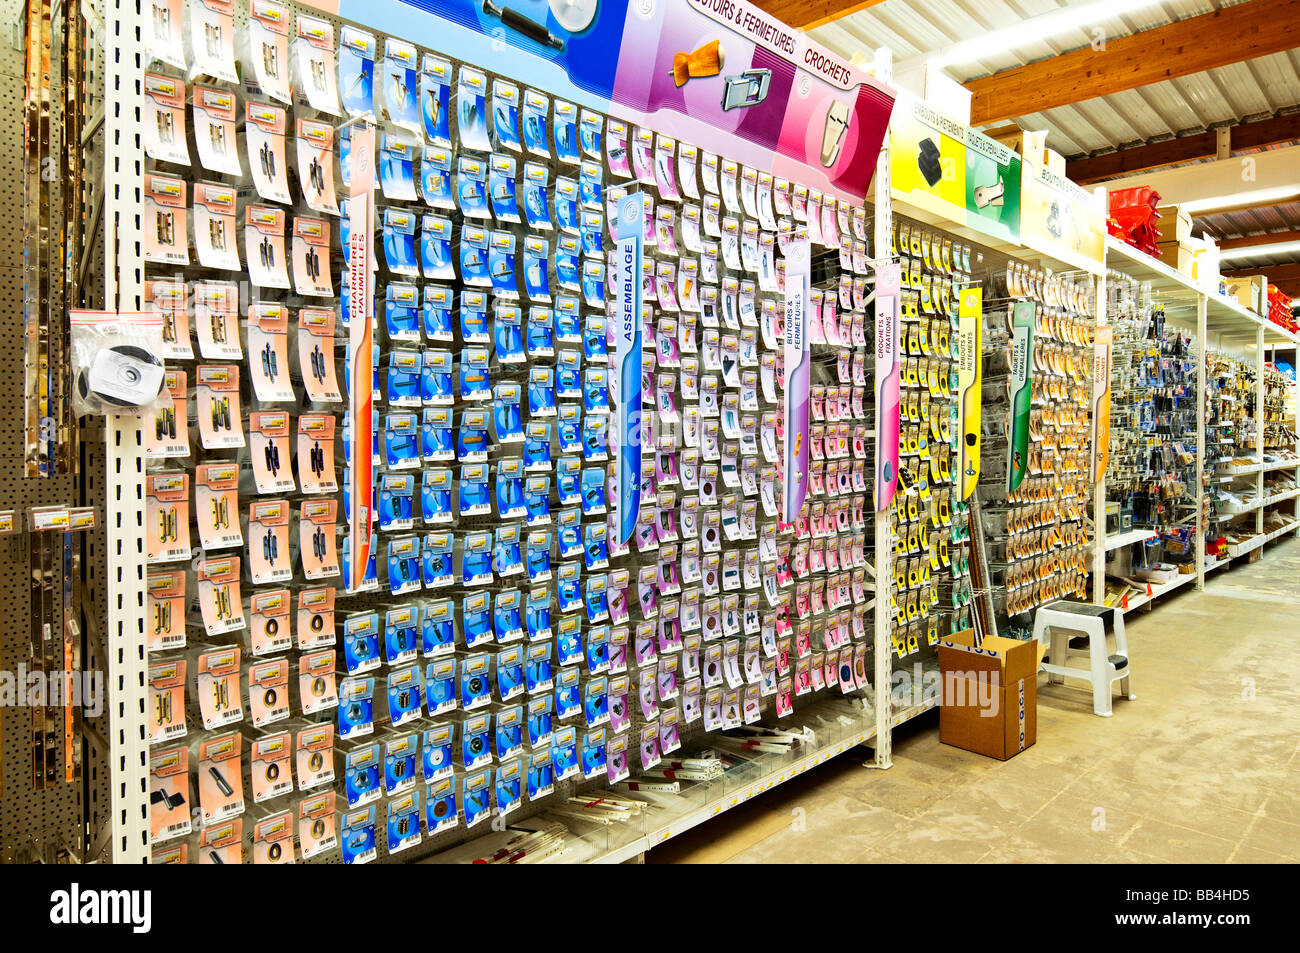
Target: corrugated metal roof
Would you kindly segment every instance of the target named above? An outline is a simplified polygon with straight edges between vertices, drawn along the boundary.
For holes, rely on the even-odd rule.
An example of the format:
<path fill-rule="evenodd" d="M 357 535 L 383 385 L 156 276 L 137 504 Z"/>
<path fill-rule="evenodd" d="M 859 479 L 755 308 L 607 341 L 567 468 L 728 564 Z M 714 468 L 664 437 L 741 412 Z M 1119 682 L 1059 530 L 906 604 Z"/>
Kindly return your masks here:
<path fill-rule="evenodd" d="M 1293 50 L 1205 72 L 1015 118 L 1025 128 L 1049 130 L 1048 145 L 1071 158 L 1265 116 L 1300 103 L 1300 50 Z M 809 31 L 814 39 L 844 56 L 888 45 L 897 63 L 934 52 L 977 35 L 1071 6 L 1070 0 L 891 0 Z M 963 82 L 1091 45 L 1097 28 L 1106 39 L 1123 36 L 1234 5 L 1247 0 L 1168 0 L 1143 7 L 1130 13 L 1009 50 L 992 50 L 980 60 L 948 67 L 947 74 Z"/>

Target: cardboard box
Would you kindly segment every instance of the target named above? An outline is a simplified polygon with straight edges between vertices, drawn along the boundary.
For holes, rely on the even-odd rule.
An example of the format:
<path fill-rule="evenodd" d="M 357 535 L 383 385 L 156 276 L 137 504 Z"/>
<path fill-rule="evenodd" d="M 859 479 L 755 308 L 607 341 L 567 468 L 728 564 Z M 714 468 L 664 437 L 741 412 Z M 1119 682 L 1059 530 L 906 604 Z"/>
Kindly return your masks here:
<path fill-rule="evenodd" d="M 1243 307 L 1262 315 L 1267 314 L 1267 292 L 1268 284 L 1266 276 L 1262 275 L 1236 275 L 1228 277 L 1228 293 L 1235 298 Z"/>
<path fill-rule="evenodd" d="M 1193 267 L 1193 248 L 1186 243 L 1178 241 L 1158 242 L 1159 257 L 1161 261 L 1183 274 L 1192 277 Z"/>
<path fill-rule="evenodd" d="M 1178 205 L 1161 205 L 1156 208 L 1160 218 L 1157 224 L 1163 241 L 1186 241 L 1192 237 L 1192 217 Z"/>
<path fill-rule="evenodd" d="M 1045 147 L 1047 132 L 1025 130 L 1016 125 L 1012 124 L 986 131 L 985 135 L 1001 143 L 1022 156 L 1030 159 L 1040 165 L 1046 164 Z"/>
<path fill-rule="evenodd" d="M 1021 641 L 992 636 L 986 637 L 977 649 L 973 629 L 953 634 L 938 644 L 938 657 L 942 678 L 942 696 L 940 722 L 940 739 L 943 743 L 1005 761 L 1036 743 L 1037 672 L 1046 648 L 1037 641 Z"/>

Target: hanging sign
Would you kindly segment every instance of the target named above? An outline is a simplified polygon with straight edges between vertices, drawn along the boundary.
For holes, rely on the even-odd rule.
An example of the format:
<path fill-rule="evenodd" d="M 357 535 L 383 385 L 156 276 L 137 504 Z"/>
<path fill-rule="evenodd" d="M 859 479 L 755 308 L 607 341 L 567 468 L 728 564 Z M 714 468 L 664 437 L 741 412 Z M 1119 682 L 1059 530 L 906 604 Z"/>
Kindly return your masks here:
<path fill-rule="evenodd" d="M 1101 324 L 1096 330 L 1094 349 L 1093 405 L 1092 424 L 1092 466 L 1093 482 L 1100 482 L 1106 473 L 1109 459 L 1111 350 L 1113 338 L 1113 327 Z"/>
<path fill-rule="evenodd" d="M 960 291 L 958 319 L 958 386 L 961 441 L 960 450 L 961 500 L 969 499 L 978 482 L 980 470 L 981 395 L 982 385 L 982 288 L 977 286 Z"/>
<path fill-rule="evenodd" d="M 875 428 L 876 436 L 875 505 L 877 512 L 884 512 L 892 503 L 896 491 L 898 478 L 900 389 L 898 357 L 899 341 L 898 310 L 902 267 L 897 263 L 889 263 L 878 268 L 875 304 Z"/>
<path fill-rule="evenodd" d="M 643 345 L 641 316 L 644 215 L 643 197 L 639 192 L 622 197 L 617 208 L 616 236 L 615 315 L 617 336 L 616 349 L 616 391 L 618 398 L 615 420 L 615 451 L 617 455 L 617 506 L 619 522 L 619 543 L 630 540 L 638 518 L 641 477 L 641 424 Z"/>
<path fill-rule="evenodd" d="M 800 510 L 807 492 L 809 465 L 809 422 L 810 364 L 809 344 L 806 331 L 811 269 L 810 241 L 806 238 L 798 238 L 787 245 L 785 253 L 784 364 L 785 373 L 784 414 L 783 521 L 793 523 Z"/>
<path fill-rule="evenodd" d="M 1029 301 L 1019 301 L 1014 304 L 1011 344 L 1011 413 L 1008 453 L 1007 492 L 1015 491 L 1021 484 L 1028 470 L 1028 448 L 1032 377 L 1030 364 L 1033 348 L 1033 333 L 1037 304 Z"/>
<path fill-rule="evenodd" d="M 351 182 L 349 201 L 350 235 L 349 305 L 350 317 L 349 342 L 349 416 L 352 452 L 348 523 L 352 549 L 349 578 L 345 582 L 349 590 L 355 591 L 361 586 L 370 557 L 371 527 L 373 419 L 373 392 L 374 358 L 372 332 L 373 293 L 372 240 L 374 225 L 373 189 L 375 180 L 373 161 L 375 149 L 375 127 L 366 122 L 353 127 L 350 152 Z"/>

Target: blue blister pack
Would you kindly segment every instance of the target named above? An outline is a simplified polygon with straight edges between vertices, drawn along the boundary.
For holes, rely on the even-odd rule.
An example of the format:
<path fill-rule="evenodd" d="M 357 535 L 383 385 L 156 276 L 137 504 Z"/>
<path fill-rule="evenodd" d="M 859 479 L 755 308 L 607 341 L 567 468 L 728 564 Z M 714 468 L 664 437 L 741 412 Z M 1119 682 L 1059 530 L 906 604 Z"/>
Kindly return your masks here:
<path fill-rule="evenodd" d="M 481 462 L 487 459 L 489 413 L 482 408 L 462 411 L 460 426 L 457 433 L 457 458 L 463 462 Z"/>
<path fill-rule="evenodd" d="M 427 657 L 441 657 L 453 653 L 455 645 L 454 618 L 453 605 L 450 600 L 439 600 L 425 604 L 422 611 L 421 630 L 421 654 Z"/>
<path fill-rule="evenodd" d="M 586 467 L 581 472 L 581 503 L 583 515 L 588 516 L 603 515 L 606 509 L 605 502 L 605 469 L 598 467 Z"/>
<path fill-rule="evenodd" d="M 491 729 L 492 717 L 491 713 L 486 712 L 465 718 L 461 724 L 461 758 L 463 766 L 469 770 L 491 762 L 493 758 L 491 744 Z M 486 672 L 482 677 L 486 690 L 490 692 Z M 466 683 L 465 675 L 462 675 L 462 692 Z"/>
<path fill-rule="evenodd" d="M 484 653 L 465 656 L 461 664 L 460 683 L 461 707 L 467 711 L 482 707 L 490 703 L 491 698 L 490 667 L 490 656 Z M 462 732 L 462 741 L 466 733 Z"/>
<path fill-rule="evenodd" d="M 412 474 L 386 473 L 380 475 L 378 491 L 378 514 L 379 528 L 383 531 L 400 531 L 410 529 L 414 523 L 413 507 L 414 501 L 414 478 Z"/>
<path fill-rule="evenodd" d="M 516 261 L 516 241 L 513 233 L 506 231 L 491 231 L 489 242 L 489 268 L 491 279 L 491 284 L 494 294 L 514 299 L 518 298 L 518 287 L 515 273 Z M 519 349 L 522 355 L 522 340 Z"/>
<path fill-rule="evenodd" d="M 414 665 L 390 672 L 388 679 L 387 692 L 388 711 L 391 724 L 396 727 L 423 716 L 422 683 L 418 667 Z M 412 759 L 412 777 L 414 766 L 414 759 Z"/>
<path fill-rule="evenodd" d="M 420 190 L 424 203 L 434 208 L 450 211 L 456 208 L 455 198 L 452 187 L 452 153 L 449 148 L 425 148 L 420 164 Z"/>
<path fill-rule="evenodd" d="M 420 441 L 422 460 L 426 462 L 440 462 L 454 459 L 454 453 L 451 410 L 446 408 L 423 410 Z"/>
<path fill-rule="evenodd" d="M 548 524 L 550 520 L 549 498 L 550 494 L 550 476 L 534 476 L 528 478 L 525 483 L 524 496 L 527 523 L 530 527 Z"/>
<path fill-rule="evenodd" d="M 499 526 L 495 532 L 493 555 L 493 566 L 498 575 L 506 577 L 518 574 L 523 570 L 522 545 L 522 530 L 518 524 Z"/>
<path fill-rule="evenodd" d="M 467 586 L 477 586 L 490 585 L 494 578 L 492 566 L 493 558 L 493 541 L 491 532 L 470 533 L 465 536 L 461 556 L 461 583 Z"/>
<path fill-rule="evenodd" d="M 553 687 L 552 662 L 552 647 L 549 641 L 529 643 L 525 668 L 525 683 L 527 692 L 531 695 L 550 691 Z M 530 725 L 530 743 L 534 746 L 538 744 L 538 737 L 534 735 Z M 549 704 L 551 700 L 550 694 L 543 696 Z M 549 715 L 550 705 L 545 706 Z"/>
<path fill-rule="evenodd" d="M 426 350 L 423 355 L 419 393 L 421 404 L 433 406 L 450 406 L 455 401 L 452 381 L 454 364 L 452 352 L 444 350 Z"/>
<path fill-rule="evenodd" d="M 412 732 L 387 739 L 382 743 L 383 760 L 384 796 L 391 797 L 413 789 L 419 777 L 420 767 L 420 735 Z M 418 670 L 412 669 L 415 673 L 417 689 L 419 684 Z M 394 676 L 390 676 L 390 695 Z M 421 710 L 417 709 L 417 716 L 421 714 Z M 390 712 L 394 710 L 390 702 Z"/>
<path fill-rule="evenodd" d="M 415 276 L 419 274 L 416 253 L 416 216 L 407 210 L 387 208 L 382 211 L 382 234 L 381 245 L 383 252 L 384 261 L 389 271 L 399 275 Z"/>
<path fill-rule="evenodd" d="M 581 285 L 584 301 L 589 307 L 603 309 L 605 305 L 605 264 L 603 260 L 588 259 L 582 262 L 582 274 Z"/>
<path fill-rule="evenodd" d="M 529 534 L 527 541 L 527 549 L 525 561 L 525 567 L 530 582 L 537 583 L 546 581 L 551 578 L 551 542 L 549 532 L 542 531 Z"/>
<path fill-rule="evenodd" d="M 418 415 L 411 413 L 396 413 L 386 415 L 383 436 L 383 458 L 385 465 L 391 468 L 414 468 L 419 466 L 420 460 L 419 438 L 420 424 Z"/>
<path fill-rule="evenodd" d="M 504 364 L 524 363 L 527 359 L 524 346 L 521 310 L 517 305 L 498 303 L 494 311 L 494 343 L 498 362 Z"/>
<path fill-rule="evenodd" d="M 604 315 L 590 314 L 586 318 L 583 336 L 583 348 L 585 360 L 600 363 L 608 363 L 608 323 Z"/>
<path fill-rule="evenodd" d="M 558 399 L 567 400 L 576 400 L 582 397 L 581 374 L 581 356 L 578 351 L 562 350 L 558 353 L 555 379 L 556 383 L 556 395 Z M 575 405 L 574 410 L 579 410 Z"/>
<path fill-rule="evenodd" d="M 449 723 L 430 727 L 424 730 L 421 741 L 422 757 L 422 774 L 426 782 L 448 777 L 454 773 L 454 724 Z M 441 706 L 441 701 L 436 701 L 427 694 L 431 685 L 441 684 L 442 672 L 433 673 L 434 668 L 446 668 L 436 662 L 428 666 L 426 673 L 426 689 L 428 708 L 431 714 Z M 452 685 L 452 701 L 454 706 L 454 687 Z"/>
<path fill-rule="evenodd" d="M 488 593 L 472 593 L 462 597 L 462 639 L 467 649 L 495 641 L 495 636 L 492 621 L 490 599 Z"/>
<path fill-rule="evenodd" d="M 551 153 L 548 138 L 549 127 L 548 118 L 550 101 L 546 94 L 528 88 L 523 94 L 521 106 L 521 136 L 524 147 L 529 153 L 549 158 Z"/>
<path fill-rule="evenodd" d="M 584 778 L 590 780 L 601 776 L 607 773 L 606 752 L 606 737 L 604 729 L 597 729 L 584 735 L 582 750 L 582 773 Z"/>
<path fill-rule="evenodd" d="M 387 565 L 390 592 L 396 596 L 419 589 L 422 584 L 419 540 L 415 536 L 392 538 L 388 544 Z"/>
<path fill-rule="evenodd" d="M 344 621 L 344 661 L 347 672 L 351 675 L 360 674 L 379 667 L 381 663 L 379 622 L 377 614 L 373 613 L 349 616 Z"/>
<path fill-rule="evenodd" d="M 452 68 L 449 62 L 438 57 L 427 54 L 423 57 L 420 81 L 420 105 L 421 123 L 426 141 L 435 146 L 451 147 L 449 115 L 450 87 Z"/>
<path fill-rule="evenodd" d="M 503 458 L 497 462 L 496 475 L 496 501 L 498 517 L 504 520 L 523 518 L 527 512 L 524 497 L 524 478 L 522 462 L 519 458 Z"/>
<path fill-rule="evenodd" d="M 589 629 L 587 639 L 586 652 L 588 671 L 589 675 L 600 675 L 609 671 L 609 627 L 597 625 Z M 589 608 L 592 600 L 591 591 L 591 580 L 588 585 L 589 592 L 588 597 Z"/>
<path fill-rule="evenodd" d="M 517 705 L 505 708 L 496 713 L 496 725 L 494 733 L 494 745 L 496 756 L 499 760 L 508 760 L 521 752 L 523 748 L 524 716 L 522 707 Z M 500 679 L 500 667 L 497 672 Z M 518 690 L 522 690 L 521 684 Z"/>
<path fill-rule="evenodd" d="M 430 715 L 442 715 L 449 711 L 455 711 L 460 704 L 460 697 L 456 689 L 456 658 L 440 658 L 424 666 L 424 699 Z M 445 725 L 447 738 L 447 754 L 449 759 L 451 754 L 451 725 Z M 429 739 L 426 735 L 424 745 L 426 773 L 429 766 Z M 444 763 L 439 758 L 437 764 Z"/>
<path fill-rule="evenodd" d="M 551 752 L 548 747 L 543 749 L 531 751 L 528 759 L 527 782 L 528 797 L 530 801 L 540 799 L 548 796 L 554 792 L 554 771 Z"/>
<path fill-rule="evenodd" d="M 446 468 L 432 468 L 421 471 L 421 516 L 424 524 L 435 525 L 451 522 L 453 518 L 451 508 L 451 471 Z"/>
<path fill-rule="evenodd" d="M 518 808 L 522 801 L 524 765 L 522 760 L 513 760 L 496 768 L 495 774 L 494 793 L 495 808 L 498 815 L 503 816 Z"/>
<path fill-rule="evenodd" d="M 493 420 L 497 443 L 506 444 L 522 442 L 524 438 L 521 404 L 521 384 L 514 382 L 496 384 L 494 389 Z"/>
<path fill-rule="evenodd" d="M 580 159 L 577 128 L 578 118 L 578 109 L 574 104 L 556 99 L 553 105 L 553 126 L 555 154 L 558 159 L 569 164 L 576 164 Z"/>
<path fill-rule="evenodd" d="M 344 753 L 344 768 L 345 794 L 349 807 L 361 806 L 376 800 L 381 796 L 381 759 L 380 746 L 376 743 L 354 748 Z"/>
<path fill-rule="evenodd" d="M 382 195 L 388 200 L 403 201 L 416 201 L 415 169 L 415 158 L 416 146 L 393 135 L 383 134 L 380 140 L 378 171 Z"/>
<path fill-rule="evenodd" d="M 580 235 L 581 229 L 579 214 L 579 183 L 565 175 L 556 178 L 554 203 L 555 209 L 555 221 L 559 230 L 575 237 Z"/>
<path fill-rule="evenodd" d="M 601 462 L 608 459 L 608 452 L 607 439 L 609 418 L 601 416 L 591 416 L 585 418 L 583 422 L 583 459 L 588 462 Z"/>
<path fill-rule="evenodd" d="M 373 804 L 364 808 L 343 814 L 341 823 L 340 842 L 340 852 L 345 865 L 364 864 L 374 860 L 377 855 L 376 840 L 376 812 Z"/>
<path fill-rule="evenodd" d="M 603 152 L 603 145 L 602 138 L 604 123 L 603 115 L 584 108 L 581 113 L 579 132 L 579 143 L 583 156 L 591 160 L 601 160 Z M 599 166 L 596 162 L 588 163 L 584 162 L 583 165 L 596 165 L 596 175 L 599 176 Z"/>
<path fill-rule="evenodd" d="M 584 528 L 584 558 L 586 567 L 590 570 L 608 568 L 607 524 L 602 522 L 586 524 Z"/>
<path fill-rule="evenodd" d="M 598 257 L 604 255 L 603 235 L 604 231 L 604 220 L 602 212 L 583 210 L 580 216 L 580 237 L 582 254 L 587 257 Z"/>
<path fill-rule="evenodd" d="M 546 642 L 552 637 L 551 620 L 551 600 L 549 590 L 544 586 L 539 586 L 529 591 L 525 607 L 525 623 L 529 642 Z M 548 648 L 546 655 L 548 661 L 550 656 Z M 534 534 L 538 535 L 547 535 L 549 540 L 549 534 Z M 530 547 L 533 542 L 530 535 Z"/>
<path fill-rule="evenodd" d="M 587 414 L 610 414 L 610 401 L 608 387 L 608 371 L 602 367 L 587 367 L 584 372 L 584 384 L 583 391 L 584 409 Z"/>
<path fill-rule="evenodd" d="M 541 366 L 530 367 L 528 394 L 530 417 L 552 417 L 556 415 L 554 372 L 553 368 Z"/>
<path fill-rule="evenodd" d="M 453 302 L 452 292 L 449 287 L 425 284 L 423 292 L 423 318 L 424 334 L 428 340 L 436 342 L 450 342 L 454 339 L 453 334 L 452 314 Z"/>
<path fill-rule="evenodd" d="M 466 347 L 461 351 L 460 368 L 460 396 L 463 401 L 485 401 L 492 399 L 492 392 L 489 371 L 489 354 L 486 348 L 478 347 Z"/>
<path fill-rule="evenodd" d="M 530 301 L 550 302 L 551 298 L 549 278 L 549 242 L 538 236 L 528 235 L 524 237 L 523 260 L 525 292 Z"/>
<path fill-rule="evenodd" d="M 581 518 L 580 510 L 575 508 L 563 510 L 558 514 L 557 525 L 557 530 L 560 559 L 576 558 L 582 551 Z"/>
<path fill-rule="evenodd" d="M 535 163 L 526 163 L 523 168 L 522 187 L 522 194 L 524 213 L 529 228 L 540 231 L 551 231 L 552 227 L 549 210 L 550 206 L 549 191 L 549 174 L 546 166 Z"/>
<path fill-rule="evenodd" d="M 349 26 L 344 26 L 341 30 L 337 55 L 338 85 L 343 106 L 350 116 L 358 117 L 373 113 L 373 85 L 376 50 L 376 42 L 373 35 Z M 348 164 L 344 162 L 342 167 L 347 168 Z"/>
<path fill-rule="evenodd" d="M 487 188 L 488 165 L 484 160 L 468 156 L 462 155 L 458 157 L 456 168 L 456 193 L 460 209 L 466 217 L 485 220 L 490 219 L 491 213 Z"/>
<path fill-rule="evenodd" d="M 557 296 L 555 303 L 555 332 L 556 340 L 561 344 L 578 344 L 582 342 L 580 311 L 580 302 L 576 297 L 568 296 Z M 580 354 L 573 352 L 572 357 L 580 362 Z"/>
<path fill-rule="evenodd" d="M 490 770 L 485 770 L 464 775 L 461 780 L 461 800 L 466 828 L 471 828 L 491 816 L 491 795 Z"/>
<path fill-rule="evenodd" d="M 362 737 L 373 733 L 373 699 L 375 683 L 373 678 L 344 678 L 340 684 L 339 692 L 338 725 L 340 738 Z M 378 759 L 376 755 L 376 772 Z"/>
<path fill-rule="evenodd" d="M 556 729 L 551 751 L 554 776 L 557 781 L 564 780 L 576 773 L 578 769 L 578 758 L 576 730 L 572 727 Z M 559 700 L 557 694 L 557 717 L 563 718 L 558 704 Z"/>
<path fill-rule="evenodd" d="M 575 236 L 557 235 L 554 263 L 555 274 L 558 288 L 575 292 L 581 290 L 581 275 L 580 242 Z M 561 341 L 566 340 L 560 333 L 557 322 L 557 335 Z"/>
<path fill-rule="evenodd" d="M 455 581 L 453 568 L 454 548 L 454 536 L 450 533 L 431 533 L 424 537 L 421 552 L 421 575 L 425 588 L 439 588 L 452 585 Z"/>
<path fill-rule="evenodd" d="M 582 441 L 581 410 L 577 405 L 563 404 L 558 407 L 557 434 L 560 454 L 575 454 L 583 452 Z"/>
<path fill-rule="evenodd" d="M 487 78 L 482 72 L 467 65 L 460 65 L 455 99 L 457 107 L 457 126 L 461 147 L 484 152 L 490 151 L 490 145 L 486 117 L 485 103 L 487 91 Z"/>
<path fill-rule="evenodd" d="M 554 316 L 549 308 L 533 306 L 529 311 L 526 339 L 526 348 L 529 359 L 554 356 Z"/>
<path fill-rule="evenodd" d="M 568 457 L 562 457 L 556 462 L 557 472 L 557 483 L 559 503 L 563 506 L 574 506 L 580 504 L 582 491 L 581 484 L 581 465 L 578 460 Z M 566 558 L 563 553 L 563 541 L 562 545 L 562 558 Z"/>
<path fill-rule="evenodd" d="M 557 577 L 557 602 L 561 613 L 567 613 L 576 611 L 581 608 L 582 602 L 581 573 L 581 565 L 577 563 L 564 563 L 559 566 Z M 564 649 L 561 648 L 561 664 L 566 664 Z M 561 637 L 563 636 L 564 628 L 563 622 L 560 627 Z"/>
<path fill-rule="evenodd" d="M 494 625 L 498 641 L 504 643 L 520 640 L 524 635 L 522 619 L 522 596 L 519 590 L 507 590 L 496 593 L 494 603 Z M 517 671 L 512 670 L 513 681 L 522 691 L 522 668 L 523 660 L 522 649 L 516 663 Z M 498 680 L 500 684 L 501 656 L 498 661 Z M 499 688 L 502 699 L 509 697 L 503 689 Z"/>
<path fill-rule="evenodd" d="M 491 103 L 492 123 L 492 139 L 497 149 L 509 149 L 517 152 L 521 150 L 519 131 L 520 94 L 517 86 L 499 79 L 494 79 L 492 83 L 492 99 Z"/>
<path fill-rule="evenodd" d="M 579 681 L 580 668 L 574 665 L 567 667 L 562 666 L 556 677 L 556 717 L 562 721 L 577 717 L 582 712 L 582 699 Z M 560 735 L 558 731 L 555 738 L 559 739 Z"/>
<path fill-rule="evenodd" d="M 495 219 L 500 223 L 517 224 L 520 220 L 515 184 L 516 172 L 516 163 L 513 157 L 493 153 L 489 160 L 488 187 L 491 207 Z"/>
<path fill-rule="evenodd" d="M 550 425 L 546 420 L 530 420 L 525 429 L 524 456 L 525 470 L 529 472 L 542 471 L 549 471 L 551 466 L 551 448 Z"/>
<path fill-rule="evenodd" d="M 585 209 L 599 213 L 603 211 L 603 196 L 601 182 L 601 169 L 598 162 L 584 161 L 580 166 L 578 185 L 580 205 Z M 598 226 L 603 230 L 603 222 Z"/>
<path fill-rule="evenodd" d="M 422 840 L 420 821 L 420 793 L 411 789 L 388 801 L 386 826 L 387 850 L 390 856 L 419 845 Z"/>
<path fill-rule="evenodd" d="M 596 677 L 588 681 L 584 689 L 584 715 L 586 723 L 589 728 L 595 728 L 609 721 L 608 695 L 608 683 L 605 677 Z"/>
<path fill-rule="evenodd" d="M 549 748 L 554 736 L 554 697 L 549 692 L 529 699 L 527 710 L 527 729 L 530 748 Z M 549 685 L 551 681 L 549 652 L 551 647 L 548 644 L 530 647 L 536 649 L 545 649 L 547 656 L 534 662 L 530 653 L 529 665 L 536 665 L 538 672 L 544 679 L 539 678 L 537 683 Z M 536 690 L 530 687 L 530 694 Z"/>
<path fill-rule="evenodd" d="M 488 466 L 484 463 L 463 465 L 461 469 L 458 487 L 458 512 L 461 517 L 489 514 L 492 510 L 488 486 Z"/>
<path fill-rule="evenodd" d="M 425 278 L 439 280 L 456 280 L 452 250 L 453 225 L 450 219 L 432 214 L 426 214 L 421 218 L 420 241 L 420 264 Z"/>
<path fill-rule="evenodd" d="M 386 286 L 384 294 L 385 325 L 394 336 L 409 338 L 418 335 L 420 316 L 419 292 L 416 285 L 408 283 L 391 283 Z"/>
<path fill-rule="evenodd" d="M 418 100 L 417 54 L 413 45 L 408 42 L 390 37 L 386 40 L 383 60 L 380 65 L 382 73 L 380 91 L 382 95 L 382 113 L 392 124 L 415 134 L 421 131 Z"/>
<path fill-rule="evenodd" d="M 387 371 L 387 383 L 386 394 L 389 404 L 395 407 L 419 406 L 421 402 L 420 381 L 422 370 L 422 352 L 418 350 L 394 349 L 389 352 Z"/>
<path fill-rule="evenodd" d="M 457 808 L 456 793 L 456 780 L 452 777 L 445 777 L 427 785 L 425 792 L 425 827 L 429 836 L 448 830 L 454 830 L 459 826 L 460 820 Z"/>
<path fill-rule="evenodd" d="M 492 282 L 488 263 L 489 253 L 489 232 L 484 227 L 465 221 L 461 226 L 459 255 L 462 280 L 463 284 L 473 287 L 492 287 Z"/>

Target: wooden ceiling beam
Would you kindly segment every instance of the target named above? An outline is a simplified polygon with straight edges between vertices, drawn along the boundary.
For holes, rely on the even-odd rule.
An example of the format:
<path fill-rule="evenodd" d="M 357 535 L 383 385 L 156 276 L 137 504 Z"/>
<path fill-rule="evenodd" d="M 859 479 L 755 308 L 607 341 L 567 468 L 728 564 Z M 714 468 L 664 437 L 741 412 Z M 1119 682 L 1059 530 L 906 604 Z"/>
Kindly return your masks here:
<path fill-rule="evenodd" d="M 1279 232 L 1235 237 L 1222 239 L 1217 242 L 1218 246 L 1221 250 L 1248 247 L 1263 246 L 1300 241 L 1300 230 L 1290 230 Z"/>
<path fill-rule="evenodd" d="M 1103 49 L 1085 48 L 965 83 L 973 93 L 971 125 L 981 126 L 1038 112 L 1300 47 L 1300 0 L 1252 0 L 1128 36 L 1107 39 Z"/>
<path fill-rule="evenodd" d="M 832 22 L 856 12 L 870 8 L 884 2 L 884 0 L 752 0 L 755 6 L 792 27 L 805 30 Z"/>
<path fill-rule="evenodd" d="M 1067 176 L 1078 184 L 1094 183 L 1109 178 L 1217 156 L 1217 139 L 1215 131 L 1201 133 L 1123 149 L 1102 155 L 1073 160 L 1067 163 Z M 1229 129 L 1230 152 L 1262 147 L 1300 140 L 1300 111 L 1240 124 Z"/>

